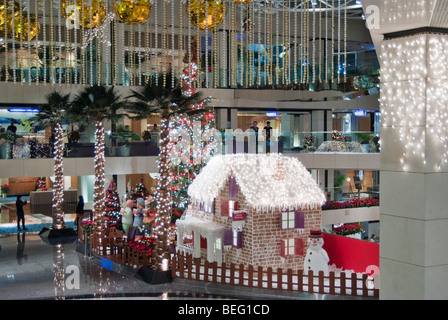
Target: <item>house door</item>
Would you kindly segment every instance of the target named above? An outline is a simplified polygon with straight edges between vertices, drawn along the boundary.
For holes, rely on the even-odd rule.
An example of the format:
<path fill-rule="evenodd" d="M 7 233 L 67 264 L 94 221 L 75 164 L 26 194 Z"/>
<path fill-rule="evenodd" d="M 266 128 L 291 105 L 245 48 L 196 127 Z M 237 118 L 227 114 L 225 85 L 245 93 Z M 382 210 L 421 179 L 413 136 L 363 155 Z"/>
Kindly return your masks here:
<path fill-rule="evenodd" d="M 222 263 L 222 241 L 221 237 L 216 239 L 207 239 L 207 260 L 210 262 L 215 262 L 215 260 L 218 264 Z"/>

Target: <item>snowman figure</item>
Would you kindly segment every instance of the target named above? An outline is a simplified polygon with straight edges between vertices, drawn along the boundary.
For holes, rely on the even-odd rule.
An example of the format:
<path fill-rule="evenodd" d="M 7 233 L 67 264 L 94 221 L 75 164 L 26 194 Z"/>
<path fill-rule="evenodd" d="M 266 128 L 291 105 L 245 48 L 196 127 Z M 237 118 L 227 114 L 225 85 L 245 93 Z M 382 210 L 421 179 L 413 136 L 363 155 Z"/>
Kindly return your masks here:
<path fill-rule="evenodd" d="M 308 247 L 305 259 L 304 265 L 304 269 L 305 275 L 310 270 L 312 270 L 314 275 L 318 275 L 319 271 L 323 271 L 327 275 L 329 271 L 328 266 L 329 258 L 327 252 L 322 248 L 324 241 L 320 229 L 310 229 L 310 235 L 308 239 Z"/>

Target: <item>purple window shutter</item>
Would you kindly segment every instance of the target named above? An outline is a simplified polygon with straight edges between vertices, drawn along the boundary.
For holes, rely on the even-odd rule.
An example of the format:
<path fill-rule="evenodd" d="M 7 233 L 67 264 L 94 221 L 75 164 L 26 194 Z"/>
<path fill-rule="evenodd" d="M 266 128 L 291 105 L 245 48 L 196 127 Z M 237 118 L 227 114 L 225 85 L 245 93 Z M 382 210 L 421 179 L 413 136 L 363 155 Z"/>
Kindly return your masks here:
<path fill-rule="evenodd" d="M 295 211 L 295 228 L 298 229 L 302 229 L 304 228 L 305 220 L 305 213 L 302 211 Z"/>
<path fill-rule="evenodd" d="M 229 196 L 232 197 L 238 197 L 238 186 L 235 178 L 234 177 L 230 177 L 229 182 Z"/>
<path fill-rule="evenodd" d="M 204 202 L 201 202 L 200 205 L 200 209 L 198 210 L 203 211 L 204 211 Z"/>
<path fill-rule="evenodd" d="M 223 241 L 223 245 L 232 245 L 233 243 L 233 233 L 232 229 L 225 229 L 224 232 Z"/>
<path fill-rule="evenodd" d="M 229 200 L 223 199 L 221 201 L 221 216 L 228 216 L 229 214 Z"/>
<path fill-rule="evenodd" d="M 242 248 L 242 231 L 237 231 L 237 240 L 236 247 L 237 249 Z"/>

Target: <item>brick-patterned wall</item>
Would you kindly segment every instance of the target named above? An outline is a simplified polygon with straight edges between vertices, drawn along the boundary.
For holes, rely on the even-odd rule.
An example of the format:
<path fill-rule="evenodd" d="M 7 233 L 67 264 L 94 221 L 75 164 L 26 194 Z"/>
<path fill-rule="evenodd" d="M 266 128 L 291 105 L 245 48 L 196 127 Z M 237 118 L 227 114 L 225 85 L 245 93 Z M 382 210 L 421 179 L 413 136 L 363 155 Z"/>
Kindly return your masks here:
<path fill-rule="evenodd" d="M 308 236 L 311 228 L 321 228 L 321 212 L 320 208 L 315 210 L 305 209 L 299 210 L 305 212 L 305 224 L 304 229 L 296 229 L 280 230 L 280 209 L 273 212 L 257 212 L 246 204 L 244 195 L 238 192 L 238 198 L 229 198 L 229 185 L 227 181 L 225 188 L 215 200 L 215 214 L 213 220 L 225 228 L 232 228 L 232 219 L 226 216 L 221 216 L 221 201 L 229 199 L 238 201 L 239 205 L 237 210 L 244 210 L 248 213 L 243 229 L 243 240 L 241 249 L 231 248 L 225 251 L 223 260 L 227 263 L 234 263 L 238 264 L 243 263 L 248 265 L 279 268 L 303 269 L 304 258 L 306 253 Z M 303 240 L 304 246 L 303 255 L 299 256 L 289 256 L 285 258 L 281 258 L 281 239 L 287 238 L 299 238 Z M 201 250 L 203 258 L 206 258 L 206 250 Z"/>

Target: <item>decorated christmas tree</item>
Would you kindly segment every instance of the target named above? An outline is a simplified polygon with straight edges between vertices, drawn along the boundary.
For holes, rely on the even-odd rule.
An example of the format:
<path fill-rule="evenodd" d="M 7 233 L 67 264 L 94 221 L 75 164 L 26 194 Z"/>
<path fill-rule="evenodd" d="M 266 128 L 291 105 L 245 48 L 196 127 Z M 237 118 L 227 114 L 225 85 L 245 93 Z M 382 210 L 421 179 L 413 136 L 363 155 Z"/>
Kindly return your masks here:
<path fill-rule="evenodd" d="M 121 217 L 120 210 L 120 202 L 119 195 L 117 190 L 115 181 L 112 179 L 106 191 L 105 204 L 105 218 L 107 222 L 107 227 L 120 227 L 116 225 L 119 224 L 120 218 Z"/>
<path fill-rule="evenodd" d="M 206 99 L 192 107 L 204 111 L 193 117 L 189 117 L 182 115 L 174 117 L 170 124 L 171 176 L 171 191 L 173 207 L 172 212 L 172 223 L 181 216 L 188 204 L 188 196 L 187 191 L 188 187 L 195 177 L 201 170 L 216 151 L 218 144 L 214 135 L 215 120 L 214 113 L 208 111 L 207 106 L 209 99 Z M 200 61 L 197 56 L 197 49 L 196 38 L 191 39 L 191 50 L 186 53 L 183 62 L 187 64 L 182 73 L 182 89 L 185 95 L 191 96 L 195 94 L 194 85 L 197 81 L 198 69 L 198 65 Z"/>
<path fill-rule="evenodd" d="M 145 199 L 149 196 L 149 192 L 146 187 L 144 183 L 143 177 L 140 177 L 137 182 L 136 185 L 136 186 L 132 195 L 132 199 L 135 200 L 139 198 L 141 198 Z"/>

